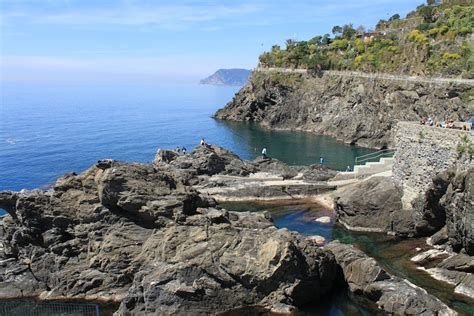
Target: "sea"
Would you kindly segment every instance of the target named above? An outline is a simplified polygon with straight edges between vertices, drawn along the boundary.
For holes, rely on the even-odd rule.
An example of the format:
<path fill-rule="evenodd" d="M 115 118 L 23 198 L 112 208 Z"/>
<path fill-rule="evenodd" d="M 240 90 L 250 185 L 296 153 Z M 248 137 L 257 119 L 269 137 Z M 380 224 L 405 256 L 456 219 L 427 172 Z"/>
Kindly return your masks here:
<path fill-rule="evenodd" d="M 209 143 L 226 147 L 245 159 L 253 159 L 259 155 L 263 147 L 267 147 L 269 156 L 291 164 L 316 164 L 321 156 L 328 167 L 342 170 L 352 165 L 356 156 L 372 152 L 371 150 L 347 145 L 328 137 L 302 132 L 271 131 L 260 127 L 256 124 L 219 121 L 211 118 L 212 114 L 232 99 L 239 87 L 200 85 L 97 85 L 24 85 L 3 85 L 0 89 L 0 190 L 17 190 L 49 187 L 59 176 L 67 172 L 81 172 L 100 159 L 108 158 L 136 162 L 151 162 L 158 149 L 173 149 L 179 146 L 191 151 L 203 137 Z"/>

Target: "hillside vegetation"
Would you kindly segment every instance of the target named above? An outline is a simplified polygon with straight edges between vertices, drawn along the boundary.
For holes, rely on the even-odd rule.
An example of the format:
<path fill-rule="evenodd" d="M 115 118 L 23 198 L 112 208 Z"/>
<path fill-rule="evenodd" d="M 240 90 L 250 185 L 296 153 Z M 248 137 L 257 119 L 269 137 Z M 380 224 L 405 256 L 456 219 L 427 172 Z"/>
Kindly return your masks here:
<path fill-rule="evenodd" d="M 473 45 L 474 13 L 474 6 L 472 0 L 444 0 L 440 2 L 433 0 L 428 0 L 426 4 L 421 5 L 402 19 L 397 13 L 388 20 L 381 20 L 376 24 L 376 29 L 366 31 L 362 25 L 355 29 L 351 23 L 343 26 L 333 26 L 332 31 L 333 37 L 328 34 L 316 36 L 307 41 L 287 40 L 285 50 L 276 44 L 271 50 L 262 54 L 259 58 L 261 67 L 273 67 L 344 70 L 354 70 L 368 72 L 382 72 L 415 75 L 474 78 L 474 59 L 472 55 Z"/>

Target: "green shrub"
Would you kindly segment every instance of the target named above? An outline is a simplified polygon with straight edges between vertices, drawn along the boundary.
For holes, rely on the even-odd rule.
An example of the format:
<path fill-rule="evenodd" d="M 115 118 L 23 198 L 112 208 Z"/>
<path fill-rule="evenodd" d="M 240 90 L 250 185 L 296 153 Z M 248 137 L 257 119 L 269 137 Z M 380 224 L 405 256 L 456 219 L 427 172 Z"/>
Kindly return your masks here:
<path fill-rule="evenodd" d="M 409 33 L 408 38 L 411 41 L 415 42 L 419 44 L 424 44 L 428 43 L 428 40 L 426 36 L 419 30 L 415 29 L 416 30 L 413 30 Z"/>
<path fill-rule="evenodd" d="M 445 52 L 442 56 L 443 59 L 446 60 L 454 60 L 461 59 L 461 55 L 457 54 L 458 53 L 453 53 Z"/>
<path fill-rule="evenodd" d="M 340 39 L 335 39 L 330 45 L 331 48 L 334 49 L 345 49 L 347 48 L 349 44 L 349 40 L 344 38 Z"/>

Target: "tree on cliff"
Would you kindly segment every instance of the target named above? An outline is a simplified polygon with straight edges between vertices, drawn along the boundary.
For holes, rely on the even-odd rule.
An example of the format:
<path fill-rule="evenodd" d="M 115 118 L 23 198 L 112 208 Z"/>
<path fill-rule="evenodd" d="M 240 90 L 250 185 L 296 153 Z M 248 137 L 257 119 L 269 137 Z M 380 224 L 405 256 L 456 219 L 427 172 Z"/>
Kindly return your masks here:
<path fill-rule="evenodd" d="M 336 36 L 340 35 L 341 34 L 343 29 L 340 26 L 336 25 L 337 26 L 333 26 L 332 31 L 332 33 Z"/>

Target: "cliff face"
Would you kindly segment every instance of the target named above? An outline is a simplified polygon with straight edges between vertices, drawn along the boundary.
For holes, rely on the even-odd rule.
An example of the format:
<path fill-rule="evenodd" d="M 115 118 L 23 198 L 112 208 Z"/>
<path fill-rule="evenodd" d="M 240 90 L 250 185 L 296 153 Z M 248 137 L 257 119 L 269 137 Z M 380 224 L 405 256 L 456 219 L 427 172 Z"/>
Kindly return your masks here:
<path fill-rule="evenodd" d="M 378 148 L 393 145 L 392 130 L 397 121 L 417 121 L 422 117 L 430 116 L 439 121 L 449 118 L 463 121 L 474 115 L 473 86 L 466 83 L 404 80 L 396 80 L 379 77 L 344 76 L 325 72 L 320 78 L 303 73 L 286 73 L 275 71 L 256 71 L 252 75 L 249 83 L 238 92 L 233 100 L 215 114 L 215 118 L 225 120 L 258 122 L 264 126 L 276 129 L 303 130 L 333 136 L 345 142 L 362 146 Z"/>

